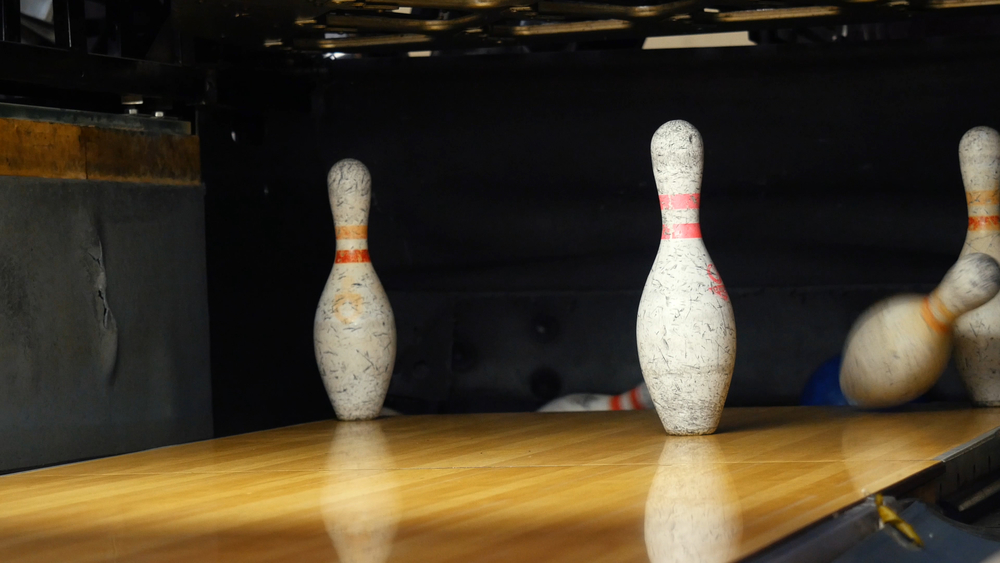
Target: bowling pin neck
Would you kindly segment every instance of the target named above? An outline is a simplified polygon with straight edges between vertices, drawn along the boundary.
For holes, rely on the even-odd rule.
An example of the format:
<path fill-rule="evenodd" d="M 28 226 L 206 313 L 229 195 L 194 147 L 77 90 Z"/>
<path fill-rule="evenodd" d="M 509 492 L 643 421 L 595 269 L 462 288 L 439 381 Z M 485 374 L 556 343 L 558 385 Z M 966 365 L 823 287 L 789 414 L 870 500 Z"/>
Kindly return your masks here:
<path fill-rule="evenodd" d="M 933 292 L 924 299 L 921 309 L 921 314 L 926 324 L 936 332 L 943 333 L 947 333 L 951 331 L 954 322 L 958 315 L 941 300 L 940 296 L 935 292 Z"/>
<path fill-rule="evenodd" d="M 334 223 L 337 228 L 356 227 L 367 226 L 371 199 L 371 177 L 363 163 L 353 159 L 345 159 L 336 163 L 331 169 L 328 176 L 328 193 L 333 214 Z"/>
<path fill-rule="evenodd" d="M 370 263 L 370 258 L 368 249 L 367 232 L 367 225 L 338 225 L 336 228 L 336 249 L 335 264 L 349 264 Z"/>
<path fill-rule="evenodd" d="M 661 240 L 665 241 L 677 239 L 700 239 L 699 211 L 703 161 L 703 148 L 700 133 L 690 124 L 680 119 L 663 124 L 654 134 L 651 143 L 651 155 L 655 179 L 661 208 L 662 230 Z"/>
<path fill-rule="evenodd" d="M 968 204 L 969 226 L 969 238 L 993 234 L 1000 230 L 1000 219 L 997 214 L 1000 210 L 1000 134 L 988 127 L 976 127 L 967 131 L 960 142 L 959 151 L 960 166 Z"/>
<path fill-rule="evenodd" d="M 987 255 L 979 253 L 974 253 L 962 256 L 947 273 L 941 283 L 925 300 L 925 319 L 928 312 L 943 326 L 950 327 L 955 318 L 982 305 L 994 297 L 1000 290 L 1000 267 L 995 260 Z M 926 319 L 933 326 L 931 319 Z"/>
<path fill-rule="evenodd" d="M 367 231 L 367 226 L 361 225 L 355 225 L 351 226 L 340 226 L 336 227 L 336 246 L 337 250 L 360 250 L 368 248 Z"/>
<path fill-rule="evenodd" d="M 694 193 L 692 194 L 666 195 L 660 195 L 661 217 L 663 226 L 661 240 L 665 240 L 696 238 L 701 238 L 699 211 L 700 194 Z"/>
<path fill-rule="evenodd" d="M 1000 230 L 1000 189 L 977 191 L 966 191 L 968 207 L 968 232 L 967 239 L 995 236 Z"/>

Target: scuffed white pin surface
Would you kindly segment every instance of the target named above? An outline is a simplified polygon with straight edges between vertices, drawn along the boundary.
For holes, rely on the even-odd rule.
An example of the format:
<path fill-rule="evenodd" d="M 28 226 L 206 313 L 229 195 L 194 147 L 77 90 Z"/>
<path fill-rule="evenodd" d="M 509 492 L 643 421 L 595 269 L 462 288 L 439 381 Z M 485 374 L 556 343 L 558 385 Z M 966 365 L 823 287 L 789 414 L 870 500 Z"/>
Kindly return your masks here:
<path fill-rule="evenodd" d="M 984 253 L 1000 262 L 1000 167 L 1000 134 L 990 127 L 976 127 L 964 134 L 959 146 L 959 159 L 968 207 L 968 229 L 961 255 Z M 995 297 L 986 304 L 962 316 L 956 321 L 954 333 L 955 363 L 973 402 L 985 406 L 1000 406 L 1000 297 Z"/>
<path fill-rule="evenodd" d="M 314 345 L 317 361 L 327 392 L 338 418 L 345 420 L 363 420 L 378 417 L 387 392 L 396 354 L 396 330 L 390 303 L 370 261 L 367 239 L 367 227 L 371 194 L 371 177 L 366 167 L 358 160 L 344 159 L 335 164 L 328 174 L 328 186 L 337 239 L 335 262 L 319 302 L 314 323 Z"/>
<path fill-rule="evenodd" d="M 1000 291 L 1000 267 L 994 259 L 984 254 L 974 253 L 961 257 L 947 273 L 939 286 L 927 296 L 908 294 L 894 296 L 877 303 L 864 312 L 855 323 L 847 337 L 840 374 L 840 387 L 851 404 L 869 408 L 879 408 L 896 406 L 917 398 L 932 387 L 945 368 L 951 351 L 954 322 L 957 317 L 986 303 Z"/>
<path fill-rule="evenodd" d="M 700 196 L 703 162 L 703 147 L 699 132 L 688 122 L 677 120 L 666 123 L 655 132 L 651 144 L 652 164 L 659 197 L 663 225 L 660 246 L 644 288 L 638 309 L 636 334 L 640 366 L 655 408 L 667 433 L 678 435 L 695 435 L 713 433 L 717 427 L 733 373 L 736 349 L 735 319 L 728 294 L 702 240 L 699 219 Z"/>

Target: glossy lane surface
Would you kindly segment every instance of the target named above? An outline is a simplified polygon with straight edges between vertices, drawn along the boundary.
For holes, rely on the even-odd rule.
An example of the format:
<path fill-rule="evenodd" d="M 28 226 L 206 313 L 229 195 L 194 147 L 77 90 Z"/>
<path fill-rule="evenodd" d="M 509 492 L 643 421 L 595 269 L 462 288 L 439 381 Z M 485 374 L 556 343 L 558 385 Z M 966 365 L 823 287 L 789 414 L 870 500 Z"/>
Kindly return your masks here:
<path fill-rule="evenodd" d="M 847 409 L 774 408 L 726 410 L 719 434 L 703 437 L 666 437 L 654 412 L 631 412 L 403 417 L 358 423 L 323 422 L 0 477 L 0 561 L 512 561 L 729 561 L 745 556 L 875 492 L 938 463 L 935 458 L 1000 426 L 1000 409 L 862 413 Z"/>

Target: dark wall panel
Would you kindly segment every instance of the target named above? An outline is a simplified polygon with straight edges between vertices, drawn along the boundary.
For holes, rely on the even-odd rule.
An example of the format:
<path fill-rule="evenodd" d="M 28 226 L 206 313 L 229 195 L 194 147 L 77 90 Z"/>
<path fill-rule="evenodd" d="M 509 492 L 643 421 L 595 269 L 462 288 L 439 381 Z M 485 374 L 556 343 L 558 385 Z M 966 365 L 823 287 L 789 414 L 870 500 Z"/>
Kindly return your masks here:
<path fill-rule="evenodd" d="M 536 408 L 552 392 L 624 390 L 639 382 L 631 320 L 659 240 L 659 217 L 648 152 L 651 133 L 666 120 L 684 118 L 701 130 L 706 149 L 702 223 L 706 243 L 734 298 L 740 346 L 729 404 L 792 404 L 812 370 L 839 351 L 854 316 L 877 297 L 908 288 L 926 289 L 938 281 L 960 250 L 966 222 L 956 145 L 964 131 L 976 125 L 1000 126 L 1000 43 L 931 41 L 850 46 L 594 52 L 515 56 L 331 61 L 327 71 L 305 80 L 266 77 L 240 84 L 243 111 L 207 111 L 200 122 L 208 200 L 208 235 L 217 428 L 221 434 L 332 416 L 312 356 L 311 327 L 314 308 L 333 259 L 333 227 L 326 198 L 325 171 L 339 158 L 354 157 L 368 164 L 374 180 L 371 257 L 397 308 L 401 350 L 389 403 L 409 412 Z M 545 343 L 535 335 L 539 315 L 571 328 Z M 284 107 L 265 92 L 300 90 L 301 107 Z M 937 396 L 960 399 L 963 391 L 950 374 Z M 556 385 L 537 384 L 555 372 Z"/>
<path fill-rule="evenodd" d="M 213 433 L 207 296 L 205 284 L 204 193 L 200 187 L 5 177 L 0 180 L 0 386 L 0 472 L 91 457 L 112 455 L 212 437 Z"/>

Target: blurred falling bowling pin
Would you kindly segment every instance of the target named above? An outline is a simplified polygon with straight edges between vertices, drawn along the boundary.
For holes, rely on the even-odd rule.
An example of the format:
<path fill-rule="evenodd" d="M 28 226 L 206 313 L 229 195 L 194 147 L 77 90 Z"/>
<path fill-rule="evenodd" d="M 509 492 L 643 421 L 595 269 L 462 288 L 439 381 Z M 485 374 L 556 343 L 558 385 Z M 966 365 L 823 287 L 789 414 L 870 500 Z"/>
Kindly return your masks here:
<path fill-rule="evenodd" d="M 1000 267 L 994 259 L 984 254 L 976 253 L 961 257 L 947 273 L 939 286 L 927 296 L 908 294 L 894 296 L 877 303 L 864 312 L 855 323 L 847 338 L 840 375 L 840 384 L 844 394 L 853 405 L 872 408 L 896 406 L 917 398 L 931 388 L 944 370 L 951 351 L 953 326 L 957 317 L 987 302 L 1000 291 Z"/>
<path fill-rule="evenodd" d="M 662 125 L 654 134 L 651 144 L 651 157 L 659 198 L 663 225 L 660 245 L 641 297 L 637 318 L 637 344 L 641 370 L 660 419 L 668 434 L 695 435 L 712 433 L 717 428 L 733 372 L 736 348 L 735 319 L 727 292 L 702 240 L 699 219 L 700 194 L 703 164 L 703 145 L 699 132 L 688 122 L 676 120 Z"/>
<path fill-rule="evenodd" d="M 961 255 L 984 253 L 1000 261 L 1000 166 L 1000 134 L 990 127 L 977 127 L 968 131 L 961 140 L 959 147 L 959 158 L 968 207 L 968 232 Z M 954 337 L 956 366 L 974 403 L 986 406 L 1000 406 L 1000 298 L 995 297 L 984 305 L 960 317 L 955 324 Z"/>
<path fill-rule="evenodd" d="M 393 315 L 388 298 L 371 264 L 367 241 L 367 227 L 371 196 L 371 177 L 366 167 L 358 160 L 344 159 L 333 165 L 328 176 L 328 190 L 336 232 L 336 249 L 335 262 L 317 308 L 314 324 L 314 345 L 317 362 L 329 397 L 337 416 L 343 420 L 363 420 L 378 417 L 388 389 L 396 353 L 396 331 Z"/>

